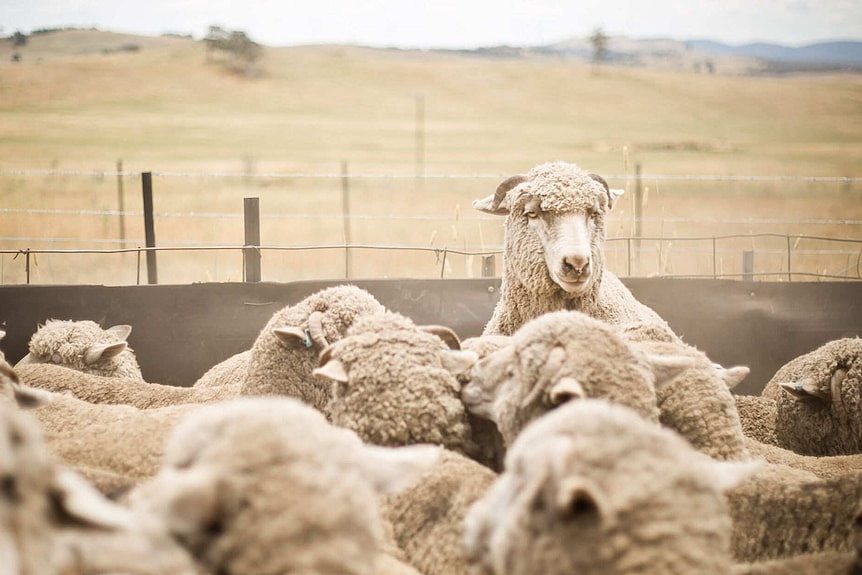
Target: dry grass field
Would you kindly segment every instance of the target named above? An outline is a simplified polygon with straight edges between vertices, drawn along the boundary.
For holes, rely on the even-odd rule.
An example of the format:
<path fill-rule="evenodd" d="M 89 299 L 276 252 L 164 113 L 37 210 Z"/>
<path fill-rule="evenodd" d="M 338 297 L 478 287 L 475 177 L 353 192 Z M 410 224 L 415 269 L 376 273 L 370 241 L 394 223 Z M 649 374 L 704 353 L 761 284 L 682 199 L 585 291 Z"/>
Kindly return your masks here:
<path fill-rule="evenodd" d="M 502 221 L 472 212 L 470 201 L 491 192 L 501 178 L 547 160 L 565 159 L 606 175 L 631 176 L 638 161 L 644 169 L 644 236 L 669 238 L 665 242 L 642 241 L 633 275 L 739 273 L 743 250 L 756 250 L 755 271 L 785 274 L 787 241 L 784 237 L 717 241 L 714 261 L 712 240 L 686 241 L 680 237 L 762 233 L 816 235 L 862 240 L 862 184 L 856 182 L 663 180 L 649 174 L 702 175 L 859 176 L 862 165 L 862 76 L 849 74 L 772 77 L 712 75 L 605 66 L 597 74 L 587 65 L 550 58 L 495 60 L 434 53 L 386 51 L 347 47 L 265 48 L 258 76 L 242 78 L 206 61 L 202 43 L 176 38 L 148 38 L 92 31 L 68 31 L 31 37 L 19 63 L 11 62 L 12 46 L 0 46 L 0 249 L 136 247 L 143 244 L 139 171 L 154 171 L 157 244 L 166 246 L 242 244 L 242 197 L 260 197 L 264 245 L 342 244 L 342 179 L 335 177 L 270 177 L 266 174 L 336 174 L 348 162 L 351 243 L 433 247 L 476 251 L 500 247 Z M 479 275 L 480 258 L 438 253 L 355 250 L 351 259 L 352 277 L 468 277 Z M 136 255 L 42 255 L 32 263 L 32 283 L 135 283 Z M 241 280 L 241 255 L 224 252 L 159 253 L 161 283 Z M 263 253 L 263 278 L 276 281 L 344 277 L 344 250 Z M 793 272 L 857 275 L 862 244 L 791 239 Z M 632 235 L 634 182 L 618 178 L 611 183 L 629 190 L 610 223 L 611 238 Z M 119 242 L 117 178 L 90 172 L 114 171 L 119 158 L 124 167 L 126 243 Z M 424 173 L 432 177 L 416 180 L 416 100 L 424 98 Z M 0 283 L 24 282 L 23 257 L 0 256 Z M 609 267 L 626 275 L 628 244 L 610 241 Z M 137 43 L 140 51 L 104 54 L 102 49 Z"/>

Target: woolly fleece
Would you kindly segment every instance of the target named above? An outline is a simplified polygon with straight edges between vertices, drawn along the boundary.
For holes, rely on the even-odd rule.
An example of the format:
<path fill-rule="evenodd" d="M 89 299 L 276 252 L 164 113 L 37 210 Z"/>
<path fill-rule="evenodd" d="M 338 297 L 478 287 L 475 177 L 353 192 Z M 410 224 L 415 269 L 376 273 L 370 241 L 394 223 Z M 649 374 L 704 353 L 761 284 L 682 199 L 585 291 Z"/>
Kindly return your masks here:
<path fill-rule="evenodd" d="M 475 365 L 472 381 L 463 389 L 462 397 L 469 409 L 480 415 L 488 414 L 496 422 L 506 444 L 510 445 L 524 426 L 559 405 L 552 396 L 552 388 L 565 378 L 572 378 L 582 387 L 586 397 L 603 399 L 632 408 L 646 418 L 657 422 L 659 414 L 654 387 L 655 378 L 648 363 L 642 354 L 623 338 L 618 329 L 578 312 L 564 311 L 546 314 L 527 323 L 512 336 L 511 344 L 487 356 Z"/>
<path fill-rule="evenodd" d="M 51 363 L 86 373 L 108 377 L 118 377 L 144 381 L 140 368 L 133 352 L 129 347 L 114 357 L 100 359 L 94 363 L 88 365 L 84 360 L 85 353 L 93 344 L 108 344 L 125 342 L 125 337 L 121 337 L 123 330 L 102 329 L 96 322 L 88 321 L 48 320 L 31 338 L 29 345 L 29 352 L 34 362 Z"/>
<path fill-rule="evenodd" d="M 473 507 L 467 519 L 467 551 L 484 572 L 499 575 L 556 574 L 677 574 L 688 573 L 727 575 L 731 570 L 730 545 L 731 524 L 722 490 L 750 472 L 750 464 L 718 462 L 692 450 L 677 434 L 645 420 L 631 410 L 601 400 L 572 401 L 530 424 L 517 439 L 507 455 L 506 469 L 486 496 Z"/>
<path fill-rule="evenodd" d="M 511 335 L 523 324 L 545 313 L 560 310 L 578 310 L 613 324 L 652 323 L 663 326 L 667 325 L 654 311 L 637 301 L 628 289 L 610 272 L 604 269 L 605 218 L 609 210 L 609 199 L 604 187 L 576 165 L 563 162 L 554 162 L 537 166 L 528 173 L 528 182 L 519 185 L 508 192 L 506 201 L 509 209 L 505 224 L 503 271 L 500 299 L 484 331 L 485 335 L 496 334 Z M 594 219 L 591 241 L 592 270 L 594 275 L 591 286 L 586 293 L 579 295 L 569 294 L 553 281 L 548 271 L 541 242 L 529 228 L 524 213 L 524 205 L 533 198 L 539 199 L 542 210 L 556 214 L 575 211 L 586 212 L 597 205 L 599 209 Z"/>
<path fill-rule="evenodd" d="M 249 398 L 202 407 L 178 426 L 167 443 L 163 468 L 158 476 L 132 493 L 132 505 L 162 519 L 172 533 L 209 572 L 249 575 L 280 575 L 286 573 L 364 575 L 373 574 L 383 537 L 376 494 L 382 489 L 367 473 L 403 475 L 399 482 L 407 482 L 428 467 L 380 469 L 382 464 L 353 432 L 329 425 L 322 414 L 293 399 Z M 434 453 L 429 465 L 437 458 L 436 449 L 422 448 Z"/>

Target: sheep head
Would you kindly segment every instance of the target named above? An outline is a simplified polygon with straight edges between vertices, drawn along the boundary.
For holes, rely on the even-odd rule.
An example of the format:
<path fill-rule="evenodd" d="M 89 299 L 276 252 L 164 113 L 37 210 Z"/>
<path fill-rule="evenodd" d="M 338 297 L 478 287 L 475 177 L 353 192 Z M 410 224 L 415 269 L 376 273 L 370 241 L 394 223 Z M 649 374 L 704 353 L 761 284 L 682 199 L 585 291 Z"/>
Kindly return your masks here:
<path fill-rule="evenodd" d="M 566 298 L 581 297 L 598 285 L 603 267 L 603 248 L 605 236 L 605 217 L 623 191 L 610 188 L 601 176 L 586 173 L 575 165 L 558 162 L 539 165 L 526 175 L 513 176 L 501 183 L 493 195 L 473 202 L 473 208 L 487 213 L 506 216 L 506 263 L 529 290 L 535 293 L 562 291 Z"/>
<path fill-rule="evenodd" d="M 465 522 L 465 550 L 470 561 L 485 574 L 506 575 L 541 573 L 619 574 L 640 570 L 652 573 L 659 564 L 668 572 L 727 573 L 732 560 L 728 551 L 732 523 L 722 493 L 747 478 L 758 466 L 752 462 L 719 462 L 695 451 L 677 434 L 642 419 L 634 411 L 595 400 L 572 402 L 530 424 L 507 453 L 505 469 L 490 490 L 471 507 Z"/>

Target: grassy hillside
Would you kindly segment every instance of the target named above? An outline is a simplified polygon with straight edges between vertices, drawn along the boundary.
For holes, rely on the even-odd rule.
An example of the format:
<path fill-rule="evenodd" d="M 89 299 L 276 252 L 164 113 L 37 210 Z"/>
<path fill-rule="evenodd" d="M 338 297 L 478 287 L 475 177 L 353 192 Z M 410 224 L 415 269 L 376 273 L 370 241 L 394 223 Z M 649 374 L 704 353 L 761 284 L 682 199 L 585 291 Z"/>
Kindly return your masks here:
<path fill-rule="evenodd" d="M 604 174 L 631 173 L 637 160 L 647 173 L 702 174 L 859 175 L 862 164 L 862 75 L 829 75 L 758 78 L 605 67 L 597 74 L 588 66 L 550 58 L 493 60 L 427 53 L 326 46 L 265 49 L 258 78 L 241 77 L 207 61 L 202 43 L 176 38 L 145 38 L 87 30 L 31 36 L 19 63 L 11 63 L 12 45 L 0 47 L 0 168 L 112 170 L 120 157 L 128 171 L 260 172 L 337 172 L 346 160 L 352 173 L 415 174 L 415 97 L 424 96 L 426 173 L 511 174 L 548 160 L 567 159 Z M 673 183 L 648 181 L 645 234 L 698 235 L 762 231 L 862 237 L 861 227 L 821 222 L 862 220 L 862 202 L 853 186 L 794 183 Z M 200 212 L 240 212 L 243 196 L 260 195 L 265 215 L 264 244 L 341 243 L 341 183 L 336 179 L 156 178 L 157 210 L 167 214 L 156 222 L 160 244 L 237 243 L 242 237 L 240 217 L 202 218 Z M 494 189 L 497 179 L 353 180 L 351 184 L 352 241 L 476 248 L 500 244 L 499 221 L 475 217 L 468 202 Z M 12 209 L 116 210 L 116 181 L 100 177 L 0 177 L 0 204 Z M 0 212 L 0 237 L 66 238 L 62 246 L 31 240 L 0 240 L 0 248 L 102 246 L 119 238 L 116 216 L 28 214 Z M 165 256 L 166 277 L 175 281 L 237 278 L 239 256 L 221 254 L 221 258 Z M 356 254 L 359 275 L 440 275 L 440 262 L 431 255 L 383 256 Z M 269 258 L 278 264 L 264 267 L 264 278 L 333 277 L 344 269 L 340 259 L 313 255 Z M 688 263 L 667 258 L 681 246 L 646 246 L 642 272 L 710 273 L 708 245 Z M 77 281 L 87 266 L 45 256 L 39 271 L 45 281 Z M 622 202 L 610 234 L 623 237 L 632 231 L 632 204 Z M 449 275 L 476 274 L 479 261 L 449 260 Z M 122 280 L 103 267 L 90 281 L 135 281 L 126 261 Z M 138 179 L 129 177 L 127 209 L 140 209 Z M 127 223 L 129 242 L 140 242 L 140 224 L 135 218 Z M 724 271 L 737 268 L 739 245 L 727 253 Z M 101 53 L 131 42 L 141 47 L 134 53 Z M 831 272 L 850 265 L 843 251 L 839 262 L 825 266 Z M 2 272 L 20 278 L 19 261 Z M 782 254 L 776 250 L 774 268 L 780 269 Z"/>

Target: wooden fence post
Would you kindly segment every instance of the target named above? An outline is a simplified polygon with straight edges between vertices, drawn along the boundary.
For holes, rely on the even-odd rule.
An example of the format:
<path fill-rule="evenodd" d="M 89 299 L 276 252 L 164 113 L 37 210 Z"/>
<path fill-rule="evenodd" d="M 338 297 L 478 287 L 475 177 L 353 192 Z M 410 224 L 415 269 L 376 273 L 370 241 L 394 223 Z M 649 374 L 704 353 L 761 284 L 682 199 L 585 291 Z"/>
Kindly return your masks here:
<path fill-rule="evenodd" d="M 119 222 L 119 238 L 121 242 L 120 246 L 124 248 L 126 236 L 124 209 L 124 196 L 123 177 L 122 173 L 123 169 L 123 164 L 122 159 L 117 159 L 117 184 L 118 200 Z"/>
<path fill-rule="evenodd" d="M 144 172 L 142 176 L 143 200 L 145 235 L 145 243 L 147 248 L 154 248 L 156 244 L 155 243 L 153 203 L 152 172 Z M 147 266 L 148 284 L 158 284 L 156 254 L 155 250 L 148 249 L 146 256 Z"/>
<path fill-rule="evenodd" d="M 643 196 L 642 173 L 642 165 L 638 161 L 635 166 L 635 183 L 634 206 L 635 229 L 634 256 L 636 264 L 636 273 L 641 273 L 640 257 L 641 247 L 641 239 L 643 235 L 642 225 L 643 211 Z"/>
<path fill-rule="evenodd" d="M 260 225 L 259 197 L 248 197 L 244 199 L 244 235 L 245 237 L 243 253 L 244 257 L 244 272 L 245 282 L 261 282 Z"/>

